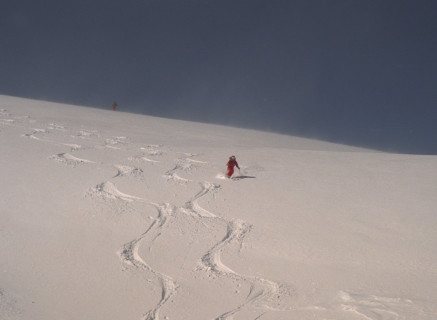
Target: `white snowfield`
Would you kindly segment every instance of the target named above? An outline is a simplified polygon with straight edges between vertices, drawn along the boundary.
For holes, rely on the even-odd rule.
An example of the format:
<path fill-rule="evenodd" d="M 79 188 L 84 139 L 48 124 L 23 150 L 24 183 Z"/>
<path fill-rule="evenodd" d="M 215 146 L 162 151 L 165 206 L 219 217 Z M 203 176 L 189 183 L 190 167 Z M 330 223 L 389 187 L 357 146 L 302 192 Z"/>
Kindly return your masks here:
<path fill-rule="evenodd" d="M 437 156 L 390 154 L 295 137 L 220 126 L 0 96 L 0 319 L 47 320 L 140 320 L 321 319 L 367 320 L 392 319 L 437 320 Z M 233 179 L 224 179 L 225 165 L 230 155 L 235 155 L 241 167 Z"/>

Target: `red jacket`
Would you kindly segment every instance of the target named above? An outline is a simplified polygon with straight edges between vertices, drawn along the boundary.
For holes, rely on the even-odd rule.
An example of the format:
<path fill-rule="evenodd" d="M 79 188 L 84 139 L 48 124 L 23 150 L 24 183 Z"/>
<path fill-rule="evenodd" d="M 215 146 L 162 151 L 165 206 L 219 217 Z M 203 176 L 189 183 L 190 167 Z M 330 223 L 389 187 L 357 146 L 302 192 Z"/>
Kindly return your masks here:
<path fill-rule="evenodd" d="M 236 160 L 232 159 L 230 159 L 227 164 L 228 168 L 231 167 L 232 169 L 235 165 L 238 169 L 240 169 L 238 164 Z"/>

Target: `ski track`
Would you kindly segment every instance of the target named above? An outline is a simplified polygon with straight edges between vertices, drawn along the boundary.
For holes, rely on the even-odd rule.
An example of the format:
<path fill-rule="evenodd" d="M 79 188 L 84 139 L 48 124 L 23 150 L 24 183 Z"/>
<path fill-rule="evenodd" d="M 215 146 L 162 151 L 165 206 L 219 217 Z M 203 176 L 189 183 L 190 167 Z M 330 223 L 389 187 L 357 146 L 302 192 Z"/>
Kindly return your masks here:
<path fill-rule="evenodd" d="M 227 226 L 227 232 L 223 239 L 206 252 L 200 259 L 198 270 L 203 270 L 209 273 L 212 273 L 219 277 L 226 277 L 241 282 L 247 282 L 251 287 L 250 292 L 243 303 L 235 308 L 222 314 L 215 318 L 217 320 L 233 319 L 233 316 L 244 309 L 251 307 L 264 310 L 264 312 L 286 310 L 287 306 L 281 301 L 291 296 L 291 288 L 287 285 L 278 283 L 259 277 L 254 277 L 242 275 L 236 272 L 224 264 L 221 259 L 222 252 L 236 242 L 240 244 L 240 251 L 243 246 L 244 239 L 251 230 L 252 226 L 240 219 L 227 220 L 203 208 L 199 205 L 198 200 L 208 194 L 220 189 L 219 185 L 204 181 L 201 185 L 201 190 L 186 203 L 181 209 L 185 214 L 196 217 L 201 220 L 206 219 L 211 220 L 217 224 L 221 224 L 224 222 Z"/>
<path fill-rule="evenodd" d="M 157 156 L 161 156 L 165 153 L 164 152 L 162 149 L 163 145 L 157 144 L 150 144 L 152 145 L 148 145 L 145 147 L 141 147 L 140 149 L 147 153 L 148 156 L 156 157 Z"/>
<path fill-rule="evenodd" d="M 50 123 L 48 127 L 48 129 L 53 130 L 55 130 L 66 131 L 66 127 L 64 125 L 55 123 Z"/>
<path fill-rule="evenodd" d="M 35 123 L 36 121 L 32 119 L 31 118 L 31 117 L 26 115 L 22 116 L 14 115 L 11 113 L 6 109 L 0 109 L 0 125 L 9 126 L 19 127 L 23 127 L 26 122 L 30 124 L 31 123 Z"/>
<path fill-rule="evenodd" d="M 119 252 L 122 261 L 131 266 L 151 273 L 158 278 L 161 285 L 161 298 L 156 306 L 145 314 L 144 319 L 149 320 L 159 320 L 159 312 L 168 300 L 177 293 L 179 287 L 174 279 L 151 268 L 149 264 L 143 260 L 139 252 L 140 245 L 147 243 L 150 251 L 156 239 L 161 236 L 164 227 L 167 221 L 174 213 L 179 211 L 190 216 L 197 218 L 201 223 L 205 218 L 215 223 L 227 225 L 227 232 L 222 240 L 215 245 L 199 259 L 201 266 L 196 270 L 212 273 L 219 277 L 225 277 L 242 282 L 247 282 L 250 286 L 250 292 L 243 303 L 215 318 L 216 319 L 232 319 L 234 315 L 246 308 L 254 307 L 260 309 L 264 312 L 275 310 L 283 310 L 280 300 L 283 296 L 290 296 L 290 291 L 288 287 L 263 278 L 246 276 L 239 274 L 221 262 L 221 254 L 235 242 L 239 242 L 241 249 L 245 237 L 253 227 L 240 219 L 227 220 L 201 207 L 197 200 L 220 189 L 219 185 L 208 182 L 200 182 L 200 191 L 187 201 L 183 207 L 175 208 L 169 204 L 159 205 L 141 198 L 120 192 L 113 183 L 109 181 L 98 185 L 94 189 L 94 193 L 105 199 L 118 200 L 129 202 L 134 201 L 141 201 L 156 208 L 159 214 L 146 231 L 137 238 L 125 244 Z M 188 158 L 178 159 L 178 164 L 171 170 L 167 171 L 165 178 L 171 173 L 175 177 L 177 170 L 190 170 L 193 164 L 204 163 Z M 134 170 L 134 168 L 122 166 L 116 166 L 120 172 L 112 178 L 120 177 Z"/>
<path fill-rule="evenodd" d="M 148 245 L 149 250 L 151 250 L 157 238 L 161 236 L 167 222 L 175 213 L 179 212 L 195 218 L 207 228 L 205 220 L 214 224 L 227 225 L 227 231 L 222 240 L 217 243 L 200 258 L 199 266 L 196 270 L 214 274 L 218 277 L 225 277 L 241 282 L 247 282 L 250 286 L 250 292 L 243 303 L 215 318 L 219 320 L 233 319 L 233 316 L 245 308 L 254 307 L 262 309 L 262 314 L 258 318 L 270 310 L 281 310 L 277 303 L 278 297 L 289 295 L 289 291 L 285 290 L 283 285 L 262 278 L 246 276 L 239 274 L 224 264 L 221 260 L 222 252 L 230 247 L 234 242 L 239 242 L 242 249 L 244 239 L 253 227 L 240 219 L 227 220 L 203 208 L 199 203 L 199 199 L 220 189 L 220 185 L 209 182 L 199 182 L 200 190 L 181 207 L 175 207 L 168 203 L 158 204 L 143 198 L 121 192 L 112 181 L 108 180 L 98 184 L 87 192 L 86 196 L 100 199 L 108 203 L 116 203 L 114 210 L 118 210 L 127 203 L 138 202 L 155 208 L 158 214 L 149 227 L 138 237 L 123 245 L 122 249 L 117 252 L 122 262 L 136 269 L 142 270 L 155 276 L 160 284 L 161 290 L 160 300 L 155 307 L 145 313 L 143 317 L 144 320 L 159 320 L 160 311 L 170 298 L 176 295 L 179 288 L 177 283 L 172 277 L 152 268 L 141 256 L 139 252 L 142 245 Z M 179 176 L 179 171 L 187 172 L 207 163 L 193 158 L 196 154 L 183 152 L 183 156 L 176 159 L 176 165 L 162 175 L 168 180 L 180 185 L 186 185 L 192 181 Z M 81 146 L 77 144 L 60 143 L 40 138 L 39 135 L 51 133 L 47 130 L 67 131 L 65 126 L 51 122 L 46 129 L 33 129 L 32 133 L 24 134 L 27 138 L 48 142 L 69 147 L 71 151 L 81 150 Z M 113 165 L 117 172 L 110 180 L 122 177 L 141 178 L 143 172 L 141 168 L 124 165 Z M 162 145 L 151 145 L 139 148 L 148 155 L 130 157 L 129 160 L 141 160 L 152 163 L 159 161 L 147 157 L 163 156 Z M 50 158 L 72 167 L 95 162 L 76 157 L 69 153 L 61 153 L 50 156 Z M 131 143 L 127 137 L 120 136 L 104 139 L 105 144 L 103 147 L 118 149 L 118 145 L 125 145 Z M 72 136 L 87 140 L 103 138 L 97 130 L 80 130 L 78 134 Z M 3 116 L 6 111 L 0 112 Z"/>
<path fill-rule="evenodd" d="M 97 147 L 103 148 L 107 148 L 117 150 L 121 150 L 120 146 L 126 145 L 129 144 L 129 140 L 128 137 L 122 136 L 116 136 L 118 137 L 113 137 L 105 139 L 104 144 L 103 146 L 99 146 Z"/>
<path fill-rule="evenodd" d="M 287 285 L 278 283 L 259 277 L 252 277 L 239 274 L 224 264 L 221 260 L 221 253 L 236 241 L 240 244 L 240 251 L 243 246 L 244 237 L 251 231 L 252 226 L 240 219 L 236 219 L 228 220 L 205 209 L 198 203 L 199 199 L 220 189 L 220 185 L 209 182 L 202 182 L 200 191 L 187 201 L 184 206 L 179 209 L 184 213 L 197 218 L 199 221 L 208 220 L 220 225 L 224 223 L 227 225 L 227 232 L 223 239 L 215 245 L 200 258 L 200 265 L 197 269 L 212 273 L 219 277 L 224 277 L 243 282 L 248 282 L 251 288 L 250 292 L 243 303 L 235 308 L 222 314 L 215 318 L 217 320 L 233 319 L 233 316 L 244 309 L 251 307 L 264 310 L 263 314 L 268 311 L 276 311 L 288 309 L 286 305 L 282 300 L 291 296 L 291 288 Z M 179 158 L 175 167 L 171 170 L 166 172 L 165 176 L 168 180 L 175 176 L 177 171 L 181 170 L 186 171 L 197 165 L 206 163 L 191 158 L 197 155 L 189 153 L 185 153 L 183 158 Z"/>
<path fill-rule="evenodd" d="M 73 153 L 73 151 L 81 150 L 82 148 L 82 146 L 77 144 L 63 143 L 64 146 L 70 147 L 70 149 Z"/>
<path fill-rule="evenodd" d="M 290 286 L 259 277 L 239 274 L 223 263 L 221 257 L 222 253 L 236 243 L 242 248 L 245 237 L 250 233 L 252 226 L 243 220 L 237 219 L 228 220 L 202 207 L 198 202 L 201 198 L 219 191 L 222 186 L 209 182 L 199 182 L 200 190 L 181 207 L 176 207 L 168 203 L 158 204 L 143 198 L 121 192 L 114 183 L 108 180 L 97 185 L 89 190 L 85 195 L 101 199 L 105 202 L 118 203 L 114 210 L 119 210 L 123 204 L 139 202 L 157 209 L 157 216 L 146 230 L 138 237 L 123 245 L 122 249 L 117 252 L 122 262 L 131 267 L 151 274 L 160 282 L 161 293 L 159 302 L 142 316 L 144 320 L 159 320 L 159 314 L 164 305 L 180 290 L 178 283 L 172 277 L 152 268 L 140 255 L 140 246 L 147 246 L 150 252 L 155 242 L 161 235 L 169 220 L 178 212 L 195 218 L 205 226 L 227 225 L 227 230 L 223 238 L 200 257 L 195 271 L 216 275 L 214 278 L 228 278 L 238 282 L 246 282 L 250 287 L 249 293 L 242 303 L 214 318 L 216 320 L 230 320 L 243 309 L 260 310 L 255 319 L 261 319 L 268 311 L 292 310 L 285 300 L 293 297 Z M 407 299 L 352 293 L 342 291 L 338 293 L 337 304 L 326 306 L 312 306 L 294 309 L 298 310 L 309 310 L 313 312 L 334 310 L 367 320 L 397 320 L 406 319 L 405 315 L 417 316 L 434 315 L 433 311 L 421 308 L 420 304 Z M 185 186 L 194 181 L 179 177 L 178 172 L 188 172 L 197 167 L 208 163 L 193 159 L 197 154 L 183 153 L 183 157 L 176 158 L 176 166 L 164 173 L 166 180 Z M 81 144 L 61 143 L 41 138 L 54 130 L 66 134 L 68 130 L 63 124 L 49 123 L 45 129 L 35 128 L 21 136 L 31 139 L 69 147 L 71 152 L 82 149 Z M 38 123 L 28 116 L 15 116 L 4 109 L 0 109 L 0 125 L 22 127 L 27 131 L 25 119 L 28 125 Z M 147 155 L 133 156 L 127 160 L 148 162 L 154 164 L 160 161 L 152 159 L 163 155 L 162 144 L 152 144 L 139 148 Z M 76 157 L 69 153 L 58 153 L 49 158 L 72 167 L 96 162 Z M 142 179 L 143 172 L 142 168 L 123 165 L 113 165 L 118 172 L 111 179 L 123 177 Z M 128 145 L 130 141 L 129 137 L 120 136 L 104 139 L 105 147 L 119 150 L 119 145 Z M 97 130 L 80 130 L 77 134 L 70 137 L 88 140 L 103 138 Z M 252 170 L 263 171 L 263 167 L 253 167 Z M 4 293 L 0 289 L 0 297 Z"/>
<path fill-rule="evenodd" d="M 176 172 L 181 169 L 180 165 L 176 165 L 174 168 L 168 171 L 164 174 L 164 177 L 169 181 L 171 181 L 178 184 L 187 184 L 190 180 L 180 177 Z"/>
<path fill-rule="evenodd" d="M 44 139 L 43 139 L 37 136 L 37 135 L 49 133 L 47 132 L 50 132 L 45 129 L 33 129 L 33 131 L 32 133 L 28 133 L 21 135 L 27 138 L 36 140 L 45 141 L 49 141 Z"/>
<path fill-rule="evenodd" d="M 96 163 L 94 162 L 89 160 L 78 158 L 68 153 L 61 153 L 59 154 L 53 155 L 49 158 L 54 160 L 65 164 L 72 167 L 76 167 L 76 166 L 85 164 L 90 163 Z"/>
<path fill-rule="evenodd" d="M 104 202 L 121 203 L 130 203 L 135 201 L 154 206 L 158 212 L 158 216 L 144 233 L 139 237 L 124 245 L 119 255 L 124 262 L 139 269 L 147 271 L 155 276 L 158 280 L 161 286 L 161 299 L 155 307 L 144 315 L 143 319 L 148 320 L 158 320 L 160 310 L 171 297 L 176 294 L 178 285 L 171 277 L 153 269 L 142 259 L 139 253 L 139 246 L 150 234 L 152 237 L 149 246 L 149 250 L 151 250 L 153 243 L 161 234 L 161 232 L 170 216 L 174 213 L 174 208 L 169 204 L 157 204 L 149 201 L 143 198 L 121 192 L 112 181 L 105 181 L 97 185 L 89 190 L 85 195 L 94 198 L 101 198 Z M 40 141 L 48 142 L 55 145 L 69 147 L 72 152 L 82 149 L 81 145 L 66 143 L 60 143 L 53 141 L 40 138 L 38 135 L 47 134 L 52 130 L 57 130 L 61 132 L 66 132 L 67 130 L 65 126 L 51 122 L 46 129 L 33 129 L 31 133 L 26 133 L 22 135 L 27 138 Z M 69 153 L 60 153 L 50 156 L 50 159 L 60 162 L 72 167 L 89 163 L 96 163 L 92 161 L 76 157 Z M 141 178 L 143 170 L 140 168 L 123 165 L 113 165 L 117 170 L 117 174 L 111 178 L 128 177 Z M 129 138 L 122 136 L 104 139 L 105 143 L 104 147 L 115 149 L 120 149 L 116 145 L 124 145 L 129 143 Z M 78 134 L 70 136 L 74 138 L 78 137 L 85 140 L 100 139 L 101 136 L 97 130 L 80 130 Z M 16 120 L 4 109 L 0 109 L 0 116 L 8 116 L 7 119 L 0 118 L 0 124 L 15 124 Z M 149 149 L 149 154 L 155 156 L 163 154 L 155 149 L 162 146 L 152 145 Z M 116 211 L 123 205 L 116 205 Z M 147 159 L 151 162 L 156 161 Z M 98 144 L 95 148 L 99 148 Z"/>
<path fill-rule="evenodd" d="M 0 119 L 0 124 L 5 125 L 13 125 L 15 122 L 15 120 L 13 119 Z"/>
<path fill-rule="evenodd" d="M 116 168 L 118 172 L 117 173 L 113 178 L 122 177 L 133 177 L 138 179 L 142 179 L 141 178 L 143 174 L 143 170 L 141 168 L 137 167 L 132 167 L 124 165 L 115 165 L 114 167 Z"/>
<path fill-rule="evenodd" d="M 50 129 L 60 130 L 62 131 L 66 131 L 66 130 L 63 126 L 61 130 L 58 125 L 58 127 L 56 128 L 48 127 L 48 129 L 33 129 L 32 133 L 26 133 L 22 135 L 24 137 L 35 140 L 43 142 L 47 142 L 56 145 L 69 147 L 71 152 L 72 152 L 84 149 L 81 145 L 77 144 L 69 143 L 61 143 L 47 139 L 39 137 L 40 135 L 44 135 L 50 134 Z M 85 162 L 89 162 L 87 161 L 85 160 Z"/>
<path fill-rule="evenodd" d="M 148 311 L 144 316 L 143 319 L 148 320 L 159 320 L 159 311 L 171 297 L 177 293 L 178 287 L 177 282 L 169 276 L 155 270 L 146 263 L 139 254 L 139 248 L 141 243 L 146 241 L 147 238 L 152 238 L 149 242 L 149 250 L 151 250 L 154 242 L 160 235 L 167 221 L 174 214 L 174 209 L 169 203 L 163 204 L 148 203 L 156 208 L 158 212 L 158 216 L 152 223 L 148 229 L 139 237 L 124 245 L 122 250 L 119 253 L 121 260 L 127 264 L 139 269 L 146 271 L 154 275 L 159 280 L 161 287 L 161 298 L 157 305 L 153 309 Z"/>
<path fill-rule="evenodd" d="M 104 200 L 130 202 L 137 201 L 153 207 L 157 210 L 158 214 L 149 227 L 140 236 L 125 244 L 118 254 L 120 258 L 124 263 L 137 269 L 145 271 L 155 276 L 159 281 L 161 288 L 161 299 L 155 307 L 144 315 L 143 319 L 148 320 L 159 320 L 159 313 L 161 309 L 169 299 L 177 293 L 178 287 L 177 282 L 170 277 L 154 269 L 143 259 L 139 253 L 140 246 L 144 243 L 148 243 L 149 250 L 152 250 L 152 247 L 157 238 L 161 236 L 164 227 L 169 219 L 173 216 L 175 211 L 174 207 L 167 203 L 159 204 L 151 202 L 146 199 L 124 193 L 118 190 L 115 184 L 111 181 L 107 181 L 99 184 L 88 192 L 93 196 Z M 119 177 L 117 174 L 114 178 Z"/>
<path fill-rule="evenodd" d="M 429 313 L 425 310 L 424 310 L 416 303 L 409 299 L 388 297 L 385 297 L 373 295 L 350 293 L 343 291 L 339 291 L 340 306 L 341 310 L 350 314 L 352 314 L 366 320 L 396 320 L 407 319 L 409 314 L 413 320 Z M 431 316 L 431 310 L 428 315 Z"/>
<path fill-rule="evenodd" d="M 92 138 L 99 138 L 100 136 L 99 132 L 96 130 L 80 130 L 79 133 L 72 137 L 78 137 L 82 139 L 88 140 Z"/>
<path fill-rule="evenodd" d="M 207 163 L 202 161 L 192 159 L 196 154 L 185 153 L 183 157 L 176 159 L 176 165 L 172 169 L 165 172 L 164 177 L 169 181 L 171 181 L 177 184 L 185 185 L 192 180 L 180 177 L 177 172 L 180 171 L 187 172 L 192 170 L 203 164 Z"/>
<path fill-rule="evenodd" d="M 145 201 L 145 199 L 131 195 L 126 194 L 119 191 L 114 183 L 107 181 L 108 182 L 103 182 L 97 185 L 89 191 L 89 194 L 93 195 L 97 197 L 105 200 L 109 199 L 110 200 L 119 200 L 128 202 L 137 201 Z"/>
<path fill-rule="evenodd" d="M 217 218 L 217 216 L 211 212 L 201 207 L 198 203 L 198 199 L 199 199 L 207 194 L 216 190 L 220 188 L 219 185 L 207 182 L 201 183 L 201 190 L 193 197 L 188 201 L 185 204 L 181 209 L 184 213 L 197 217 L 202 217 Z"/>
<path fill-rule="evenodd" d="M 136 269 L 143 270 L 157 278 L 161 288 L 161 298 L 155 307 L 143 315 L 143 320 L 159 320 L 159 313 L 162 308 L 168 301 L 172 297 L 177 293 L 178 287 L 177 282 L 168 275 L 161 273 L 150 266 L 141 256 L 139 251 L 142 244 L 148 244 L 149 251 L 151 251 L 154 243 L 161 235 L 163 229 L 168 221 L 174 214 L 175 208 L 168 203 L 160 204 L 155 203 L 143 198 L 127 194 L 120 191 L 113 182 L 108 181 L 98 184 L 87 193 L 93 197 L 101 198 L 105 201 L 130 203 L 136 201 L 155 208 L 158 214 L 149 227 L 140 236 L 125 244 L 122 249 L 117 252 L 122 262 Z M 112 179 L 123 177 L 128 177 L 139 178 L 143 173 L 143 169 L 124 165 L 114 165 L 118 172 Z"/>
<path fill-rule="evenodd" d="M 140 147 L 140 148 L 143 152 L 147 153 L 147 156 L 143 154 L 139 155 L 132 156 L 128 158 L 131 161 L 143 161 L 151 163 L 157 163 L 160 161 L 153 159 L 148 158 L 151 157 L 155 157 L 162 156 L 164 152 L 160 149 L 164 146 L 162 145 L 149 145 L 145 147 Z"/>
<path fill-rule="evenodd" d="M 150 159 L 142 155 L 138 155 L 136 156 L 132 156 L 128 158 L 128 160 L 133 161 L 143 161 L 151 163 L 157 163 L 160 161 Z"/>

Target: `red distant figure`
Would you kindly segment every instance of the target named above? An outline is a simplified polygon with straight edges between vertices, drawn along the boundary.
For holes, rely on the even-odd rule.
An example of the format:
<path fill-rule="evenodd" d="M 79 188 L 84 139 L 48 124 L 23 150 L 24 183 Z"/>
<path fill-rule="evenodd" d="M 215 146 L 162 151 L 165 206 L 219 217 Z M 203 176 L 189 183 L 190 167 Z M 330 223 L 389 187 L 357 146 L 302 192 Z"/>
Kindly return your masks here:
<path fill-rule="evenodd" d="M 235 165 L 239 170 L 240 168 L 236 160 L 236 158 L 235 156 L 231 156 L 229 159 L 229 160 L 226 165 L 227 165 L 227 172 L 226 176 L 229 178 L 233 175 Z"/>
<path fill-rule="evenodd" d="M 115 100 L 112 105 L 114 111 L 116 111 L 117 106 L 118 106 Z"/>

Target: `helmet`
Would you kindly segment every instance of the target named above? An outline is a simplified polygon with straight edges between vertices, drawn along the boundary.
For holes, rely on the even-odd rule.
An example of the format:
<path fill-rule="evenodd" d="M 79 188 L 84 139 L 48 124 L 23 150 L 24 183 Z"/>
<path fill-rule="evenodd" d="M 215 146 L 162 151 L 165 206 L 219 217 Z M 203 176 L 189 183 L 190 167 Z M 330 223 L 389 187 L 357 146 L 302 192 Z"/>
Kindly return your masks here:
<path fill-rule="evenodd" d="M 231 156 L 230 159 L 236 159 L 236 157 L 235 156 Z"/>

